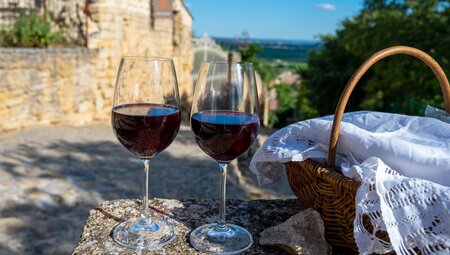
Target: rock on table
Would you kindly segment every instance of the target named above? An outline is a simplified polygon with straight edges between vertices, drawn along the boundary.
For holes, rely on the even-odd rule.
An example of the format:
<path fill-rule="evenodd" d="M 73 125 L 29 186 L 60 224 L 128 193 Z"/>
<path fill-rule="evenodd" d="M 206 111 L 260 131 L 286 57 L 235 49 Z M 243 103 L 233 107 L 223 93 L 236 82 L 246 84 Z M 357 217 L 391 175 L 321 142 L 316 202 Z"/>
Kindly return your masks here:
<path fill-rule="evenodd" d="M 189 235 L 192 230 L 201 225 L 214 222 L 217 216 L 219 204 L 218 200 L 186 200 L 156 199 L 150 201 L 153 217 L 163 217 L 172 222 L 177 230 L 177 236 L 173 242 L 160 250 L 150 251 L 137 251 L 121 247 L 112 240 L 111 233 L 115 225 L 131 217 L 139 217 L 140 202 L 136 200 L 117 200 L 104 202 L 91 210 L 79 243 L 73 253 L 74 255 L 89 254 L 119 254 L 123 255 L 140 254 L 163 254 L 167 255 L 190 254 L 203 254 L 196 251 L 189 243 Z M 227 222 L 237 224 L 248 229 L 254 239 L 252 247 L 243 254 L 289 254 L 278 248 L 259 245 L 260 233 L 265 229 L 283 222 L 300 210 L 296 200 L 289 200 L 254 200 L 250 201 L 232 200 L 227 200 Z"/>

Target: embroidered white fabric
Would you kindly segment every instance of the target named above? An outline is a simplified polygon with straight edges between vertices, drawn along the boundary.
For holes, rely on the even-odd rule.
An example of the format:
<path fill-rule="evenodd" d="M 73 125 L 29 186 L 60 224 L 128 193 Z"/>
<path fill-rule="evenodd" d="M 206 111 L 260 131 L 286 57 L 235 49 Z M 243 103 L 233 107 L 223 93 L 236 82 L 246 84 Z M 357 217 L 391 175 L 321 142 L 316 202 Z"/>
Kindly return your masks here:
<path fill-rule="evenodd" d="M 438 108 L 433 107 L 429 105 L 427 105 L 425 111 L 425 117 L 429 117 L 438 119 L 448 123 L 450 123 L 450 114 L 443 110 Z"/>
<path fill-rule="evenodd" d="M 399 254 L 414 254 L 414 248 L 418 249 L 424 254 L 450 254 L 450 125 L 436 119 L 375 112 L 355 112 L 344 114 L 340 132 L 340 138 L 337 150 L 336 165 L 342 167 L 343 173 L 349 177 L 362 180 L 362 184 L 356 193 L 356 215 L 354 225 L 355 238 L 360 254 L 385 253 L 394 250 Z M 333 116 L 319 118 L 296 123 L 278 131 L 268 138 L 255 154 L 250 164 L 250 168 L 258 177 L 260 184 L 267 184 L 277 179 L 284 168 L 283 163 L 290 161 L 300 161 L 310 158 L 323 162 L 327 155 L 329 137 Z M 372 233 L 368 232 L 361 223 L 364 215 L 368 215 L 374 228 Z M 374 235 L 378 231 L 388 231 L 391 243 L 379 239 Z"/>

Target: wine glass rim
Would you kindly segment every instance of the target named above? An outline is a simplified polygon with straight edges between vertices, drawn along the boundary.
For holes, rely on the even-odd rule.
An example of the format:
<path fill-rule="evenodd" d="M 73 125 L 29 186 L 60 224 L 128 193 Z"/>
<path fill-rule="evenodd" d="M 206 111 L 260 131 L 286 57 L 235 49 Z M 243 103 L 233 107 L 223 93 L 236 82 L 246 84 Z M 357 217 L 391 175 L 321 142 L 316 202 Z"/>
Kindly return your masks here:
<path fill-rule="evenodd" d="M 127 60 L 144 61 L 168 61 L 173 62 L 173 60 L 172 58 L 162 57 L 144 56 L 124 56 L 123 55 L 122 60 L 127 61 Z"/>
<path fill-rule="evenodd" d="M 206 61 L 202 63 L 211 64 L 231 64 L 229 63 L 233 64 L 246 65 L 253 65 L 253 63 L 251 62 L 235 61 L 218 60 L 214 60 L 210 61 Z"/>

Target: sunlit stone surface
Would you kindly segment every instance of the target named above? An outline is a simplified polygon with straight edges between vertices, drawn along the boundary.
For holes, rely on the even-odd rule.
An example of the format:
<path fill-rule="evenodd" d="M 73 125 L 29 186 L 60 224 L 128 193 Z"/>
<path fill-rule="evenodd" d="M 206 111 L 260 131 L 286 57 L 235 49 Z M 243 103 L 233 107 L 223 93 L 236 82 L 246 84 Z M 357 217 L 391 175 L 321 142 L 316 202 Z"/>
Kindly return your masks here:
<path fill-rule="evenodd" d="M 111 233 L 115 225 L 130 217 L 136 217 L 141 203 L 135 200 L 116 200 L 103 202 L 91 210 L 79 243 L 72 254 L 119 254 L 123 255 L 140 254 L 177 254 L 200 254 L 188 243 L 190 231 L 203 224 L 213 222 L 217 216 L 218 200 L 212 200 L 192 199 L 188 200 L 156 199 L 151 201 L 150 205 L 153 210 L 153 215 L 157 217 L 164 217 L 175 225 L 178 234 L 174 241 L 160 250 L 152 251 L 136 251 L 121 247 L 112 240 Z M 255 239 L 253 246 L 245 254 L 289 254 L 279 248 L 259 245 L 260 232 L 269 227 L 283 222 L 300 210 L 296 200 L 290 199 L 288 200 L 255 200 L 251 201 L 233 200 L 227 201 L 227 217 L 229 222 L 242 226 L 248 229 Z"/>

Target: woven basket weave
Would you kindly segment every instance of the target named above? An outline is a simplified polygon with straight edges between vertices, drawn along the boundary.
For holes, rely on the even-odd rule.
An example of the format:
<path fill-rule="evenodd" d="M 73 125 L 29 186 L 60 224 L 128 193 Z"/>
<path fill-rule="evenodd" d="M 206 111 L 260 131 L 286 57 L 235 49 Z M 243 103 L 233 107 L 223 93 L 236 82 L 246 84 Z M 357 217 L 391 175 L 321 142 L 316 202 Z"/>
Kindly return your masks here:
<path fill-rule="evenodd" d="M 444 99 L 445 110 L 450 114 L 450 87 L 444 72 L 437 62 L 424 52 L 414 48 L 403 46 L 395 46 L 378 52 L 373 55 L 361 65 L 353 75 L 347 84 L 342 93 L 335 112 L 328 151 L 327 167 L 311 160 L 307 160 L 299 162 L 287 162 L 286 166 L 289 183 L 291 188 L 296 195 L 303 209 L 312 207 L 320 213 L 324 222 L 325 228 L 325 237 L 330 245 L 349 248 L 358 251 L 354 238 L 354 232 L 353 223 L 355 216 L 355 196 L 360 182 L 344 176 L 341 174 L 340 170 L 335 167 L 336 147 L 339 139 L 339 130 L 342 116 L 349 98 L 355 86 L 365 72 L 374 64 L 378 61 L 386 57 L 397 54 L 404 54 L 413 56 L 425 62 L 432 70 L 438 79 L 440 84 Z M 367 217 L 363 221 L 366 228 L 371 232 L 372 228 L 370 221 Z M 385 240 L 389 240 L 386 232 L 381 232 L 376 235 Z"/>

